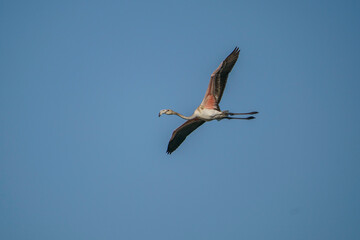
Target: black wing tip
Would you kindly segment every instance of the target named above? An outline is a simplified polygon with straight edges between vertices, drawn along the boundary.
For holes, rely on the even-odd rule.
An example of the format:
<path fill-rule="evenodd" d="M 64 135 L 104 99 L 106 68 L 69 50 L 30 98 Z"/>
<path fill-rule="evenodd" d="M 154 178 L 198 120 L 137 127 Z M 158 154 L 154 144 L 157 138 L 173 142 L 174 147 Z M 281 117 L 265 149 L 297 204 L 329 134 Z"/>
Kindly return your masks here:
<path fill-rule="evenodd" d="M 176 148 L 174 149 L 169 146 L 168 147 L 166 153 L 169 155 L 173 154 L 171 153 L 173 152 L 177 149 Z M 170 143 L 169 144 L 170 146 Z"/>
<path fill-rule="evenodd" d="M 239 54 L 240 52 L 240 50 L 238 46 L 237 45 L 233 51 L 233 53 Z"/>
<path fill-rule="evenodd" d="M 240 49 L 236 46 L 235 48 L 228 56 L 225 60 L 226 61 L 231 61 L 235 60 L 236 61 L 239 55 L 240 51 Z"/>

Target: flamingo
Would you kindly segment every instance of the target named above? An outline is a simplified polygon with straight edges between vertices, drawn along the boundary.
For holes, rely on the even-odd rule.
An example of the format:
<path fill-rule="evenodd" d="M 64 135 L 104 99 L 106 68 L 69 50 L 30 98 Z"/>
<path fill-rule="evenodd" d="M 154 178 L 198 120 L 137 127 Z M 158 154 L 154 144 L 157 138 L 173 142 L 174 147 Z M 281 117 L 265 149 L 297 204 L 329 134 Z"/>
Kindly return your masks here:
<path fill-rule="evenodd" d="M 238 47 L 235 48 L 228 56 L 225 60 L 221 62 L 218 68 L 212 73 L 208 87 L 204 97 L 201 103 L 191 116 L 187 117 L 170 109 L 164 109 L 159 112 L 159 117 L 164 114 L 169 115 L 176 115 L 186 120 L 186 122 L 176 129 L 174 131 L 169 142 L 167 150 L 167 154 L 171 154 L 173 152 L 179 147 L 189 134 L 206 122 L 214 120 L 231 119 L 249 120 L 255 118 L 253 115 L 245 118 L 237 117 L 230 117 L 236 115 L 251 115 L 259 113 L 255 111 L 246 113 L 232 113 L 227 110 L 221 111 L 219 106 L 227 80 L 228 76 L 236 62 L 238 58 L 240 51 Z"/>

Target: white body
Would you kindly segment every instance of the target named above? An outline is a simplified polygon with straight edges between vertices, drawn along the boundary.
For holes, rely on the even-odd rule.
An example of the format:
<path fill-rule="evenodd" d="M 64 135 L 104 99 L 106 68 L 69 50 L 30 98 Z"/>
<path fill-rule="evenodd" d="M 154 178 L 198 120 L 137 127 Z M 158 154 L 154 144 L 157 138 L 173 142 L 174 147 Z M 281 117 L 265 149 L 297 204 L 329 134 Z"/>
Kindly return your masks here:
<path fill-rule="evenodd" d="M 224 114 L 220 111 L 214 109 L 210 109 L 204 108 L 200 110 L 201 109 L 197 108 L 194 113 L 197 117 L 201 119 L 206 121 L 217 120 L 221 120 L 223 118 Z"/>

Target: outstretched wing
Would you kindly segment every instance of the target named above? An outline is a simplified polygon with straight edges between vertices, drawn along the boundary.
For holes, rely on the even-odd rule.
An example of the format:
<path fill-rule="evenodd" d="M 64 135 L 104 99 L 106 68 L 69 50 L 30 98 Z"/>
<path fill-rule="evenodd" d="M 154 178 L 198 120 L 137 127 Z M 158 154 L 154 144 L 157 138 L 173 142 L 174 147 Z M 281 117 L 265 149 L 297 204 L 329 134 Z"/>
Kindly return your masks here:
<path fill-rule="evenodd" d="M 170 154 L 177 149 L 186 138 L 187 136 L 204 123 L 206 122 L 195 117 L 195 119 L 189 120 L 187 121 L 175 130 L 174 131 L 168 145 L 167 152 L 169 154 Z"/>
<path fill-rule="evenodd" d="M 220 103 L 226 84 L 228 76 L 228 75 L 237 61 L 240 51 L 238 47 L 236 47 L 233 51 L 219 66 L 216 70 L 212 73 L 209 85 L 204 98 L 201 104 L 203 106 L 206 108 L 211 109 L 216 109 L 220 110 L 218 104 Z"/>

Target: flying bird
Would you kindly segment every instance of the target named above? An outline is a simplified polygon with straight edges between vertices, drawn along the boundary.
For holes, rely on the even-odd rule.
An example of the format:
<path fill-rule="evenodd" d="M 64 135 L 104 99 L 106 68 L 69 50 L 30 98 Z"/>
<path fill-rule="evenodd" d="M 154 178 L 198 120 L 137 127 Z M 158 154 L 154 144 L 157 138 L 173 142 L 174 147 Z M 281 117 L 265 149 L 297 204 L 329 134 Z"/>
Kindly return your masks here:
<path fill-rule="evenodd" d="M 259 112 L 239 113 L 232 113 L 227 110 L 221 111 L 219 106 L 226 84 L 228 76 L 236 62 L 238 58 L 240 51 L 237 46 L 224 61 L 222 61 L 218 68 L 211 75 L 209 86 L 201 103 L 191 116 L 187 117 L 170 109 L 164 109 L 159 112 L 159 118 L 162 114 L 171 115 L 176 115 L 186 120 L 188 120 L 174 131 L 168 145 L 167 153 L 170 154 L 176 150 L 182 143 L 188 135 L 207 121 L 227 119 L 238 119 L 247 120 L 254 119 L 254 116 L 250 116 L 245 118 L 237 117 L 230 117 L 236 115 L 251 115 L 256 114 Z"/>

